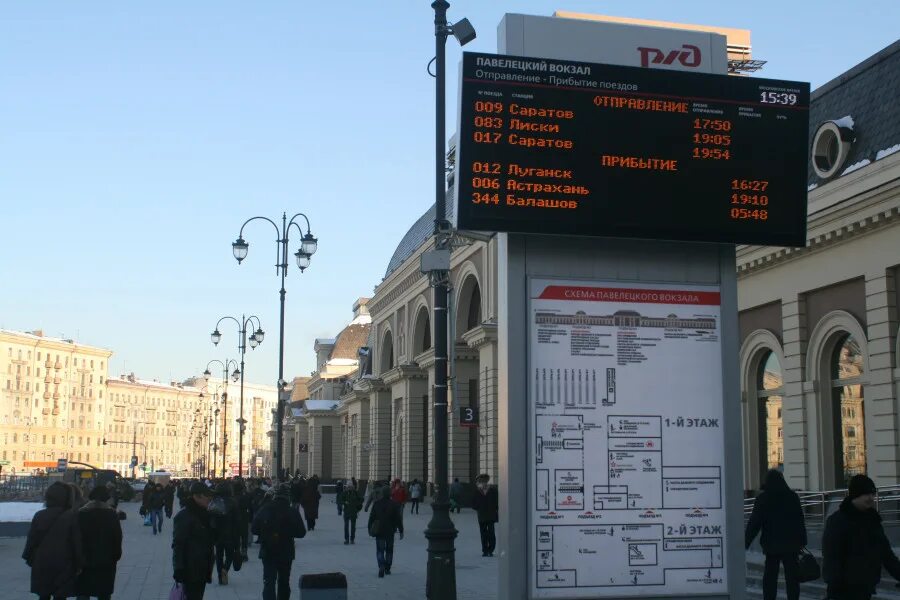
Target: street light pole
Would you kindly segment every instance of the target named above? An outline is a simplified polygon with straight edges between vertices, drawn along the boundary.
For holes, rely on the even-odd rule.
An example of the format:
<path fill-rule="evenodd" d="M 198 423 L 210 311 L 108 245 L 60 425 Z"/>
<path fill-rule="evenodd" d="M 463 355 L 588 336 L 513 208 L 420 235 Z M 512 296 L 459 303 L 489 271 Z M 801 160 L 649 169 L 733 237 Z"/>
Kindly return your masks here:
<path fill-rule="evenodd" d="M 256 331 L 251 331 L 249 342 L 252 350 L 264 340 L 264 332 L 261 328 L 260 319 L 254 315 L 248 317 L 242 314 L 241 319 L 230 316 L 225 316 L 220 318 L 211 336 L 212 344 L 217 345 L 221 339 L 221 334 L 218 329 L 219 324 L 224 320 L 229 319 L 238 324 L 238 348 L 241 358 L 239 370 L 240 374 L 240 416 L 238 420 L 239 428 L 239 437 L 238 476 L 242 478 L 242 457 L 245 422 L 243 415 L 244 391 L 245 353 L 248 340 L 247 335 L 247 328 L 248 324 L 252 327 L 256 324 Z"/>
<path fill-rule="evenodd" d="M 432 504 L 433 514 L 425 532 L 428 543 L 428 559 L 426 577 L 426 598 L 433 600 L 452 600 L 456 598 L 455 539 L 458 533 L 450 517 L 448 462 L 448 330 L 449 260 L 452 237 L 451 225 L 446 218 L 445 99 L 446 65 L 445 55 L 447 37 L 452 34 L 463 45 L 475 38 L 475 32 L 468 20 L 464 19 L 451 26 L 447 20 L 449 4 L 446 0 L 434 0 L 431 5 L 434 11 L 435 59 L 435 202 L 434 241 L 435 252 L 446 254 L 443 264 L 429 272 L 434 298 L 434 355 L 435 365 L 433 411 L 433 421 L 435 460 L 435 496 Z"/>
<path fill-rule="evenodd" d="M 250 246 L 242 237 L 244 227 L 253 220 L 265 220 L 274 226 L 277 236 L 277 257 L 276 272 L 280 275 L 281 283 L 280 293 L 279 344 L 278 392 L 275 461 L 276 477 L 280 480 L 284 479 L 283 466 L 283 424 L 285 405 L 283 393 L 287 383 L 284 378 L 285 306 L 286 291 L 285 280 L 288 270 L 289 236 L 291 227 L 296 227 L 302 237 L 300 248 L 294 255 L 301 273 L 309 266 L 311 257 L 316 252 L 318 240 L 312 235 L 308 218 L 302 213 L 297 213 L 288 220 L 284 211 L 281 228 L 271 219 L 261 216 L 253 217 L 244 222 L 240 229 L 239 236 L 232 246 L 234 256 L 239 264 L 246 258 Z M 308 226 L 305 235 L 300 224 L 294 220 L 301 216 Z"/>
<path fill-rule="evenodd" d="M 238 365 L 234 360 L 228 359 L 224 362 L 217 359 L 209 361 L 206 368 L 203 373 L 204 379 L 208 382 L 211 376 L 209 366 L 214 363 L 219 363 L 223 369 L 222 384 L 224 388 L 222 395 L 223 413 L 223 422 L 222 426 L 223 434 L 222 457 L 223 457 L 222 470 L 222 477 L 225 478 L 225 468 L 227 453 L 227 387 L 229 374 L 228 373 L 229 368 L 234 367 L 234 371 L 231 375 L 232 379 L 236 382 L 240 374 L 238 369 Z M 212 336 L 215 341 L 217 334 L 220 340 L 221 334 L 215 331 Z M 215 457 L 212 466 L 213 475 L 215 473 L 216 461 Z M 218 419 L 218 408 L 215 415 Z"/>

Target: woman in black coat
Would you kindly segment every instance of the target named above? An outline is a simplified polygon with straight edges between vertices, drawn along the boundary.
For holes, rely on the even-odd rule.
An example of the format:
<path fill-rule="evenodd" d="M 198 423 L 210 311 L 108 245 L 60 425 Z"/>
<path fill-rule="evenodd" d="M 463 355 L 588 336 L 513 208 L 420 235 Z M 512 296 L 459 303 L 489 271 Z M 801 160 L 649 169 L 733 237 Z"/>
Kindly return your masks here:
<path fill-rule="evenodd" d="M 317 476 L 313 475 L 310 479 L 306 481 L 303 487 L 301 499 L 301 505 L 303 509 L 307 525 L 307 529 L 310 531 L 314 530 L 319 511 L 319 504 L 321 495 L 318 489 L 319 485 L 319 480 Z"/>
<path fill-rule="evenodd" d="M 755 499 L 753 509 L 745 531 L 745 547 L 749 548 L 757 533 L 762 532 L 760 541 L 765 557 L 765 564 L 763 578 L 763 600 L 775 600 L 777 592 L 777 582 L 780 565 L 784 565 L 787 600 L 799 600 L 798 561 L 799 552 L 808 543 L 803 512 L 798 495 L 788 487 L 780 471 L 773 469 L 767 472 L 761 493 Z"/>
<path fill-rule="evenodd" d="M 122 532 L 118 514 L 108 503 L 110 496 L 108 489 L 102 485 L 93 489 L 88 497 L 90 501 L 78 510 L 78 520 L 83 541 L 84 559 L 84 567 L 76 582 L 76 592 L 79 600 L 86 600 L 93 595 L 100 600 L 109 600 L 114 590 L 117 563 L 122 554 Z"/>
<path fill-rule="evenodd" d="M 45 494 L 46 508 L 37 512 L 33 518 L 22 557 L 31 569 L 31 592 L 37 594 L 41 600 L 60 599 L 75 595 L 75 584 L 77 575 L 81 571 L 83 562 L 82 540 L 75 511 L 71 510 L 76 500 L 76 491 L 74 487 L 61 482 L 55 482 L 49 486 Z"/>

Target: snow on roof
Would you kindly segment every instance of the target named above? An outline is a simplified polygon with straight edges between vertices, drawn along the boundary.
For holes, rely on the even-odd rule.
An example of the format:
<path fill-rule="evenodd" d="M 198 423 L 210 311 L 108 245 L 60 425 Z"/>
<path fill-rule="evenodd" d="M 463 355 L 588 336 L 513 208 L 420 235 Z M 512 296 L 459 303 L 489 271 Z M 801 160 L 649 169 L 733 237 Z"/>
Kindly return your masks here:
<path fill-rule="evenodd" d="M 335 409 L 339 405 L 339 401 L 333 400 L 306 400 L 304 404 L 307 411 L 319 410 L 326 411 Z"/>
<path fill-rule="evenodd" d="M 852 130 L 854 127 L 854 121 L 851 115 L 847 115 L 833 121 L 838 127 L 842 127 L 847 128 Z"/>
<path fill-rule="evenodd" d="M 117 378 L 110 378 L 108 383 L 121 383 L 172 390 L 177 390 L 200 393 L 201 389 L 196 387 L 178 384 L 174 385 L 153 380 L 145 380 L 122 374 Z"/>
<path fill-rule="evenodd" d="M 900 152 L 900 143 L 890 147 L 882 150 L 879 150 L 876 154 L 875 160 L 880 160 L 890 155 L 895 153 Z"/>
<path fill-rule="evenodd" d="M 367 314 L 360 314 L 353 319 L 350 323 L 350 325 L 358 325 L 371 324 L 372 320 L 371 315 Z"/>
<path fill-rule="evenodd" d="M 32 332 L 26 332 L 4 329 L 0 328 L 0 333 L 28 339 L 36 341 L 44 341 L 71 345 L 82 350 L 93 350 L 112 354 L 111 350 L 78 342 L 72 339 L 68 339 L 46 336 L 42 334 L 38 335 Z"/>
<path fill-rule="evenodd" d="M 851 173 L 868 165 L 872 162 L 868 159 L 864 159 L 847 167 L 840 175 L 845 175 Z"/>

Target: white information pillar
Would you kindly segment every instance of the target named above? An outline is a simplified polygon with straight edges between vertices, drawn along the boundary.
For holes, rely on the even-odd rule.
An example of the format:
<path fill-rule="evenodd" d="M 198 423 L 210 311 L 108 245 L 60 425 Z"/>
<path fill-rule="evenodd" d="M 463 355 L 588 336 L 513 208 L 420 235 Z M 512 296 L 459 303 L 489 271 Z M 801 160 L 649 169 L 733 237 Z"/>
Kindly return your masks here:
<path fill-rule="evenodd" d="M 744 597 L 743 507 L 735 256 L 734 245 L 499 233 L 500 499 L 500 562 L 499 597 L 504 600 L 606 598 L 716 598 L 736 600 Z M 700 51 L 687 68 L 676 60 L 662 68 L 680 68 L 724 74 L 727 62 L 724 36 L 708 33 L 522 15 L 506 15 L 498 28 L 498 51 L 503 54 L 641 66 L 643 47 L 666 51 L 687 45 Z"/>

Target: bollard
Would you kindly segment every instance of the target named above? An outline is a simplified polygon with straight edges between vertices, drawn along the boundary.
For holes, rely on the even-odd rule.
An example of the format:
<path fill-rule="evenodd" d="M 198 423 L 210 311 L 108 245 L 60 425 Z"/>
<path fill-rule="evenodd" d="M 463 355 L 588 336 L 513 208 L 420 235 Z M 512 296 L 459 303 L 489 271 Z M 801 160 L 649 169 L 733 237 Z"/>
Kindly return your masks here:
<path fill-rule="evenodd" d="M 307 574 L 301 576 L 300 581 L 300 594 L 301 600 L 347 600 L 347 583 L 346 576 L 342 573 L 333 573 Z"/>

